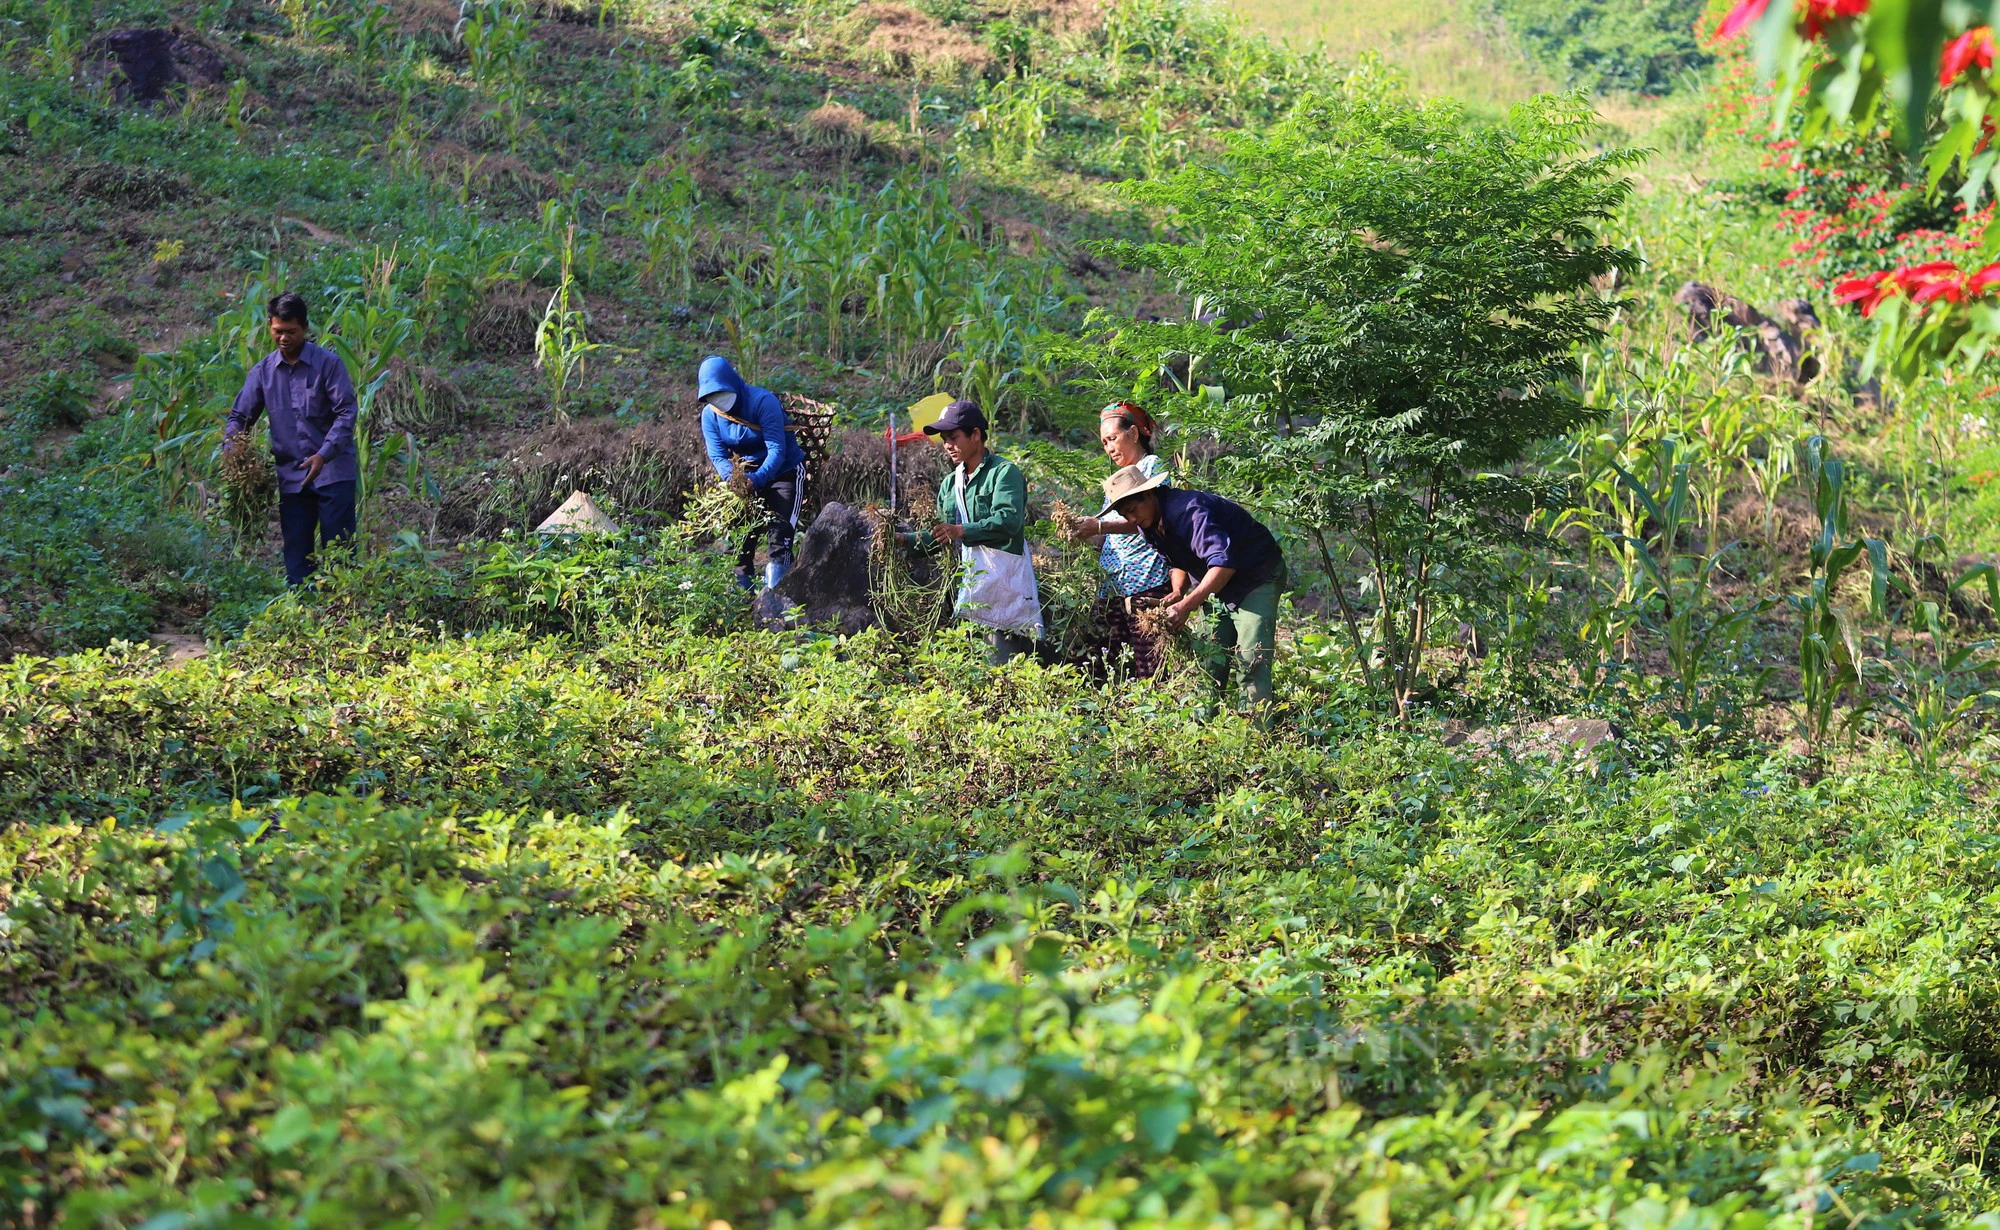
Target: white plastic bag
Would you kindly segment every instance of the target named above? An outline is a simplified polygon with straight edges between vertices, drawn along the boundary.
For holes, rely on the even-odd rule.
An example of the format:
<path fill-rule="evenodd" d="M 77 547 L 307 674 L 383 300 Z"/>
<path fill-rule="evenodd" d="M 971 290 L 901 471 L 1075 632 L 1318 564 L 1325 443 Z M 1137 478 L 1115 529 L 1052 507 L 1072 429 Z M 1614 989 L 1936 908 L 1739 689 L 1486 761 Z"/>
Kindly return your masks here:
<path fill-rule="evenodd" d="M 1038 639 L 1043 635 L 1043 622 L 1036 580 L 1031 560 L 1025 552 L 1018 555 L 1001 548 L 961 544 L 963 573 L 954 613 L 970 622 Z M 956 503 L 961 527 L 970 521 L 964 494 L 964 471 L 961 466 L 956 473 Z"/>

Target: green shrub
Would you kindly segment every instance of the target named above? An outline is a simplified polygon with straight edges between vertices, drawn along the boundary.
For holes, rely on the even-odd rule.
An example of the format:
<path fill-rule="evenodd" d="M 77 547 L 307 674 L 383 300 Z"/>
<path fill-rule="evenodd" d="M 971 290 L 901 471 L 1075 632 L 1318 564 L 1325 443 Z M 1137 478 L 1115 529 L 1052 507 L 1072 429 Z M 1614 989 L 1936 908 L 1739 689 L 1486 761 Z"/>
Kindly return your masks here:
<path fill-rule="evenodd" d="M 76 429 L 88 422 L 91 402 L 96 392 L 89 382 L 66 370 L 56 369 L 43 372 L 32 379 L 9 399 L 9 419 L 29 430 Z"/>
<path fill-rule="evenodd" d="M 280 580 L 262 565 L 235 561 L 216 547 L 205 524 L 185 513 L 160 509 L 152 486 L 102 474 L 120 451 L 117 423 L 107 420 L 90 425 L 56 463 L 39 469 L 23 455 L 0 484 L 7 515 L 0 518 L 0 655 L 61 652 L 102 647 L 118 639 L 142 641 L 159 625 L 163 606 L 199 617 L 215 604 L 258 602 L 276 589 Z"/>
<path fill-rule="evenodd" d="M 1450 101 L 1420 102 L 1371 62 L 1267 131 L 1233 135 L 1223 166 L 1189 165 L 1170 179 L 1126 183 L 1130 197 L 1166 211 L 1185 238 L 1104 246 L 1120 262 L 1174 284 L 1196 307 L 1181 321 L 1133 321 L 1101 313 L 1097 340 L 1067 347 L 1110 396 L 1132 389 L 1167 406 L 1181 427 L 1217 438 L 1226 454 L 1217 467 L 1230 491 L 1303 531 L 1328 577 L 1356 577 L 1356 596 L 1334 589 L 1353 657 L 1386 708 L 1402 716 L 1425 678 L 1427 646 L 1449 614 L 1480 609 L 1502 545 L 1545 545 L 1523 530 L 1531 514 L 1569 499 L 1563 478 L 1519 465 L 1539 441 L 1571 432 L 1598 415 L 1578 394 L 1578 349 L 1596 339 L 1618 302 L 1593 290 L 1594 280 L 1635 271 L 1639 255 L 1604 239 L 1603 229 L 1631 189 L 1620 171 L 1638 158 L 1634 150 L 1589 151 L 1584 140 L 1595 119 L 1577 98 L 1542 97 L 1520 105 L 1503 125 L 1475 129 Z"/>

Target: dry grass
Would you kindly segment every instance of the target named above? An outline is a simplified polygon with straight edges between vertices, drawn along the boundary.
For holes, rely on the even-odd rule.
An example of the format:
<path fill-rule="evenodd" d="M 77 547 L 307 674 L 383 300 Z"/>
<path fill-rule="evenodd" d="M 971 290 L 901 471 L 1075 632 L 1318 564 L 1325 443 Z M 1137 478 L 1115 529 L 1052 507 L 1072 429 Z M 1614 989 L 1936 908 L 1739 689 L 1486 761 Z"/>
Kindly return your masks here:
<path fill-rule="evenodd" d="M 1074 35 L 1094 30 L 1102 25 L 1106 0 L 1028 0 L 1015 4 L 1012 12 L 1015 17 L 1038 25 L 1057 35 Z"/>
<path fill-rule="evenodd" d="M 856 6 L 848 19 L 867 32 L 859 47 L 862 60 L 883 73 L 893 75 L 915 75 L 926 80 L 950 81 L 984 72 L 993 60 L 988 50 L 964 33 L 942 24 L 921 11 L 906 5 L 873 1 Z"/>
<path fill-rule="evenodd" d="M 476 352 L 491 355 L 527 355 L 532 353 L 537 329 L 544 313 L 546 297 L 531 287 L 519 284 L 503 284 L 493 288 L 473 317 L 467 329 L 467 345 Z"/>
<path fill-rule="evenodd" d="M 389 430 L 429 434 L 445 430 L 455 425 L 468 406 L 465 396 L 446 376 L 434 367 L 412 363 L 399 358 L 390 363 L 389 375 L 377 397 L 376 405 L 385 415 L 384 426 Z"/>
<path fill-rule="evenodd" d="M 801 116 L 793 125 L 793 135 L 800 144 L 808 148 L 834 151 L 845 156 L 854 156 L 868 152 L 874 144 L 868 120 L 865 114 L 853 106 L 829 100 Z"/>
<path fill-rule="evenodd" d="M 200 199 L 194 185 L 185 177 L 170 171 L 110 164 L 79 167 L 67 176 L 63 184 L 72 193 L 108 204 L 131 209 L 151 209 L 171 202 Z"/>
<path fill-rule="evenodd" d="M 498 190 L 508 191 L 523 202 L 538 202 L 555 193 L 558 185 L 553 176 L 536 171 L 519 159 L 508 155 L 476 151 L 460 142 L 439 139 L 428 144 L 423 155 L 425 169 L 434 176 L 472 191 L 491 194 Z"/>

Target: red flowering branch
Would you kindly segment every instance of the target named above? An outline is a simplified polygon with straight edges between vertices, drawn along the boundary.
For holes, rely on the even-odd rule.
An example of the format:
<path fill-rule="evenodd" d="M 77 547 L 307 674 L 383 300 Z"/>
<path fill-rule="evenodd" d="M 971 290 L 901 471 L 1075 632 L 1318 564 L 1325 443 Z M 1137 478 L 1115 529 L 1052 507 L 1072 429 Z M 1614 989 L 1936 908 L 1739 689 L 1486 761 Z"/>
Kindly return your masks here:
<path fill-rule="evenodd" d="M 1956 304 L 2000 294 L 2000 261 L 1968 273 L 1949 261 L 1935 261 L 1891 270 L 1886 270 L 1847 279 L 1836 284 L 1833 297 L 1836 303 L 1856 304 L 1864 317 L 1871 316 L 1886 301 L 1900 294 L 1913 304 L 1943 303 Z"/>

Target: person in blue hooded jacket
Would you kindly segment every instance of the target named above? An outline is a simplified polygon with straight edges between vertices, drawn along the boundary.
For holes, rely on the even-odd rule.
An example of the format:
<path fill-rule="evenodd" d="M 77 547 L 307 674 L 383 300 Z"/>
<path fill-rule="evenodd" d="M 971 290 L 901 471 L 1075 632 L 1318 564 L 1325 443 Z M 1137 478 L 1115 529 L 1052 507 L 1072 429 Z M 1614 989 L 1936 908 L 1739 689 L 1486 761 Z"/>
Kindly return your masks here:
<path fill-rule="evenodd" d="M 739 460 L 747 464 L 752 493 L 768 514 L 767 524 L 748 533 L 737 558 L 737 583 L 746 590 L 753 588 L 752 571 L 759 533 L 767 538 L 766 588 L 775 587 L 790 569 L 802 494 L 804 454 L 788 424 L 781 400 L 767 389 L 746 383 L 725 357 L 713 355 L 704 358 L 699 369 L 698 397 L 702 405 L 702 428 L 708 456 L 719 478 L 726 483 L 733 477 Z"/>

